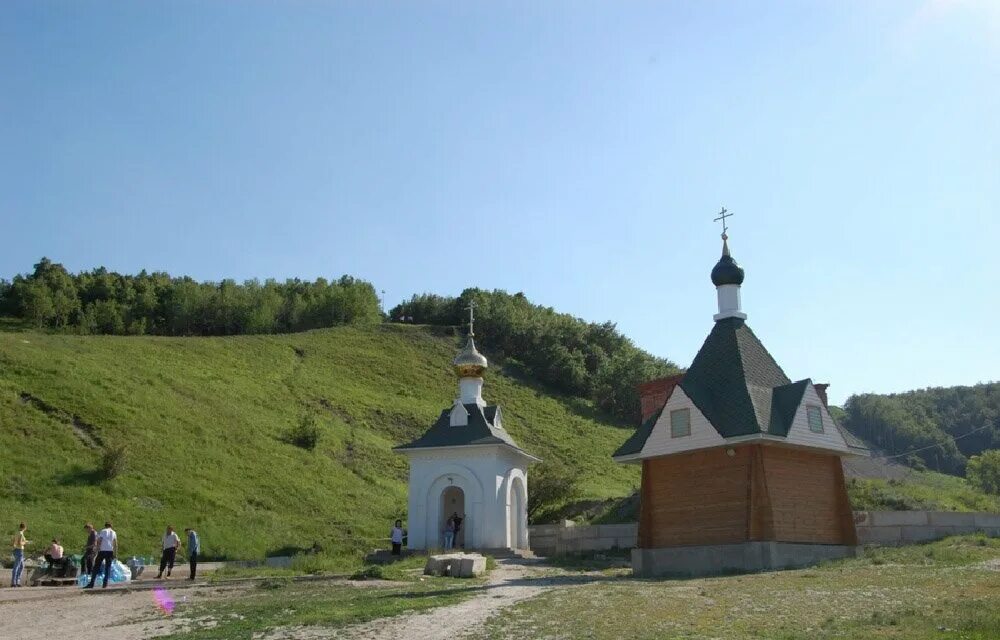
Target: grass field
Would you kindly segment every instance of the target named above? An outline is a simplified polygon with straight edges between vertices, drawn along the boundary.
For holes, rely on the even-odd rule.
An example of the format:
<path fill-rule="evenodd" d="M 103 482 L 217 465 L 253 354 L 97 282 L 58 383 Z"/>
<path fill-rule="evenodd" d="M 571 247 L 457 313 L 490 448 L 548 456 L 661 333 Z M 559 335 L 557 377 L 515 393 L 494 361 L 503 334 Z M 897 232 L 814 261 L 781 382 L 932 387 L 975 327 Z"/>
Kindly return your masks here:
<path fill-rule="evenodd" d="M 366 328 L 346 327 L 289 335 L 194 338 L 83 336 L 0 330 L 0 534 L 9 534 L 24 519 L 36 554 L 51 537 L 60 537 L 71 552 L 83 545 L 82 522 L 112 520 L 120 534 L 123 555 L 155 555 L 164 525 L 197 527 L 207 559 L 242 559 L 293 553 L 318 546 L 324 552 L 316 565 L 357 567 L 360 553 L 385 544 L 390 521 L 405 517 L 407 464 L 390 449 L 421 434 L 454 397 L 458 388 L 449 365 L 458 347 L 458 337 L 431 328 L 389 324 Z M 577 471 L 584 505 L 608 499 L 606 521 L 634 518 L 635 500 L 619 502 L 639 485 L 638 467 L 613 464 L 609 456 L 630 433 L 630 427 L 612 421 L 578 398 L 560 396 L 494 366 L 487 375 L 486 398 L 503 406 L 505 425 L 523 447 L 544 459 L 560 461 Z M 850 490 L 858 508 L 1000 509 L 998 501 L 972 489 L 963 479 L 916 472 L 906 482 L 860 481 Z M 289 432 L 307 415 L 315 418 L 321 435 L 314 451 L 289 444 Z M 112 479 L 102 477 L 102 455 L 120 445 L 126 448 L 123 473 Z"/>
<path fill-rule="evenodd" d="M 456 626 L 479 640 L 548 639 L 714 639 L 803 640 L 807 639 L 994 640 L 1000 637 L 1000 539 L 964 535 L 924 545 L 868 549 L 864 556 L 801 570 L 695 579 L 642 580 L 633 578 L 617 559 L 603 561 L 592 559 L 573 564 L 572 560 L 534 567 L 524 583 L 548 584 L 547 591 L 506 609 L 499 609 L 479 628 Z M 178 606 L 175 615 L 191 623 L 190 631 L 171 636 L 173 640 L 232 640 L 255 637 L 275 637 L 275 631 L 306 627 L 301 637 L 332 637 L 332 630 L 363 621 L 456 604 L 472 597 L 489 604 L 495 597 L 481 580 L 419 579 L 415 559 L 390 574 L 397 582 L 359 583 L 353 586 L 321 582 L 300 583 L 278 578 L 257 585 L 234 597 Z"/>
<path fill-rule="evenodd" d="M 772 640 L 825 639 L 829 638 L 918 640 L 931 639 L 995 640 L 1000 637 L 1000 540 L 973 536 L 948 539 L 931 544 L 891 549 L 870 549 L 864 557 L 827 564 L 813 569 L 689 580 L 639 580 L 623 577 L 623 570 L 609 571 L 586 586 L 553 590 L 520 604 L 491 620 L 481 637 L 493 640 L 525 637 L 617 639 L 714 638 L 749 638 Z"/>
<path fill-rule="evenodd" d="M 459 340 L 422 327 L 384 325 L 371 328 L 345 327 L 290 335 L 195 338 L 79 336 L 25 332 L 0 333 L 0 513 L 0 532 L 9 534 L 21 519 L 29 524 L 28 538 L 40 544 L 58 535 L 70 550 L 82 545 L 82 522 L 114 520 L 124 555 L 154 553 L 164 525 L 195 526 L 201 533 L 205 555 L 215 558 L 252 558 L 310 548 L 316 543 L 329 555 L 356 554 L 385 542 L 391 520 L 405 516 L 407 465 L 391 448 L 421 434 L 454 398 L 458 387 L 449 366 Z M 599 498 L 626 495 L 638 485 L 638 469 L 614 464 L 609 455 L 629 433 L 578 399 L 558 396 L 493 368 L 488 374 L 484 395 L 503 406 L 505 426 L 523 447 L 542 458 L 561 460 L 579 470 L 585 496 Z M 321 436 L 314 451 L 287 443 L 289 433 L 306 413 L 316 418 Z M 128 447 L 124 472 L 109 481 L 101 478 L 102 452 L 117 445 Z"/>

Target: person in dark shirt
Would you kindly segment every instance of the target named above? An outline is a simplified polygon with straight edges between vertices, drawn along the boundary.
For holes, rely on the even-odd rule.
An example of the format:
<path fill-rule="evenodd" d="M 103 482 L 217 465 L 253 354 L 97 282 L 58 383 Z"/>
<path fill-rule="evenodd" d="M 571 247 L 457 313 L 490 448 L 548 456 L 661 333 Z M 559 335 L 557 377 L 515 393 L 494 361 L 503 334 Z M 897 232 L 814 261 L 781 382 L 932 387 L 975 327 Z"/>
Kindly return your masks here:
<path fill-rule="evenodd" d="M 84 574 L 88 575 L 93 572 L 94 562 L 97 552 L 97 533 L 92 524 L 88 522 L 84 525 L 84 529 L 87 533 L 87 538 L 84 549 L 81 564 L 81 569 Z"/>
<path fill-rule="evenodd" d="M 456 513 L 458 512 L 453 512 L 451 519 L 454 525 L 454 542 L 455 546 L 458 546 L 459 536 L 463 519 Z M 464 548 L 464 544 L 460 545 Z"/>

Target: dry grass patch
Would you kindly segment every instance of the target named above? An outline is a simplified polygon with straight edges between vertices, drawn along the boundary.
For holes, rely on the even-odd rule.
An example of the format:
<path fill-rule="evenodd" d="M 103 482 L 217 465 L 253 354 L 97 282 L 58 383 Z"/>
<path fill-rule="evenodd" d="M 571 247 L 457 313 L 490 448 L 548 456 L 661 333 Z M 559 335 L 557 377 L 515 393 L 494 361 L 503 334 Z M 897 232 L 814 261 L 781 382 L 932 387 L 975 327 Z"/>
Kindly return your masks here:
<path fill-rule="evenodd" d="M 490 638 L 755 638 L 788 640 L 802 638 L 932 638 L 1000 639 L 1000 577 L 991 564 L 1000 557 L 1000 541 L 973 537 L 963 537 L 908 548 L 875 550 L 862 558 L 832 563 L 814 569 L 688 580 L 639 580 L 630 578 L 601 580 L 580 587 L 553 591 L 518 606 L 492 620 L 482 636 Z"/>

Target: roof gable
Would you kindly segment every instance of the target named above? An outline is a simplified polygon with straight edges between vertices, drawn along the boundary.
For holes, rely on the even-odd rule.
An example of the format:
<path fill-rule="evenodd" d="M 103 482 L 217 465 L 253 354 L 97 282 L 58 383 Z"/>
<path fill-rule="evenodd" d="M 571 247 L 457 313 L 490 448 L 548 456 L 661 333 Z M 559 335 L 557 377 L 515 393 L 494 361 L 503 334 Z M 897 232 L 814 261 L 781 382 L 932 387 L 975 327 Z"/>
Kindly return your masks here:
<path fill-rule="evenodd" d="M 771 408 L 768 432 L 773 435 L 786 436 L 794 420 L 797 411 L 801 403 L 806 388 L 810 383 L 809 378 L 791 384 L 775 387 L 772 392 Z"/>

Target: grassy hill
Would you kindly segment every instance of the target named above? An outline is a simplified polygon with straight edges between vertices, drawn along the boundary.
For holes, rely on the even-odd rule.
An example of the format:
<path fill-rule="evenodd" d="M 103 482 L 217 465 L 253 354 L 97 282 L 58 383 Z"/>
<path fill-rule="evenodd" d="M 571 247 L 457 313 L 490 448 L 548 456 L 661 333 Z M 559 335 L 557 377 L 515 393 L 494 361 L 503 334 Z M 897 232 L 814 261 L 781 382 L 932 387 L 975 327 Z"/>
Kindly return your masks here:
<path fill-rule="evenodd" d="M 458 386 L 448 365 L 459 343 L 444 330 L 387 324 L 370 328 L 343 327 L 288 335 L 193 338 L 81 336 L 27 332 L 0 332 L 0 528 L 5 533 L 23 519 L 29 523 L 29 538 L 40 543 L 56 535 L 74 550 L 82 540 L 82 522 L 114 520 L 125 554 L 152 554 L 165 525 L 198 527 L 209 557 L 245 558 L 320 545 L 324 550 L 350 552 L 369 549 L 385 538 L 391 519 L 405 517 L 407 465 L 391 448 L 420 434 L 455 396 Z M 584 497 L 596 499 L 626 495 L 638 485 L 638 468 L 613 464 L 609 455 L 628 433 L 578 398 L 560 397 L 494 368 L 488 373 L 485 396 L 503 406 L 505 425 L 523 447 L 545 459 L 557 459 L 579 470 Z M 287 443 L 287 436 L 305 414 L 315 416 L 322 435 L 312 452 Z M 103 453 L 120 445 L 128 447 L 124 472 L 108 481 L 99 473 Z"/>

